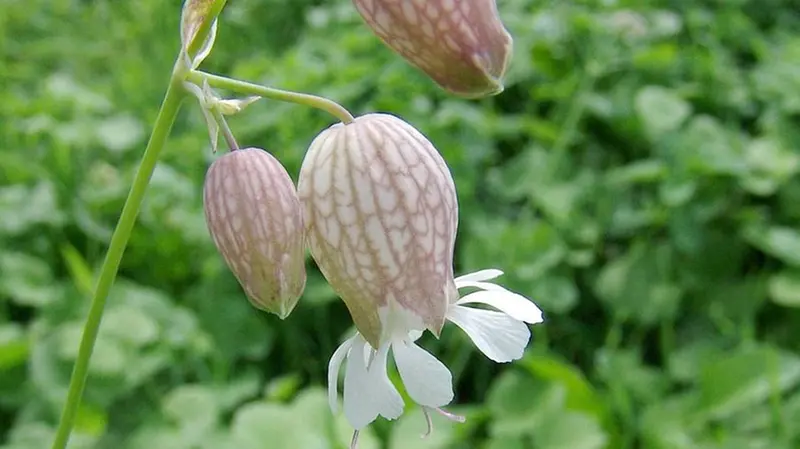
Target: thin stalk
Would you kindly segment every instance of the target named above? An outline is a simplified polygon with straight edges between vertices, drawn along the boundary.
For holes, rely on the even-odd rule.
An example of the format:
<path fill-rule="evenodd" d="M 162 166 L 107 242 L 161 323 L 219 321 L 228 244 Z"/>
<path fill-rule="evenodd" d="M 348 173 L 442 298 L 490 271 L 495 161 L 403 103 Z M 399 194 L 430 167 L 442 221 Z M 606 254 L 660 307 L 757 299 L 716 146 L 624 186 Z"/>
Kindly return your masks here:
<path fill-rule="evenodd" d="M 66 399 L 51 449 L 65 449 L 67 445 L 78 412 L 89 371 L 90 361 L 101 323 L 107 297 L 116 277 L 122 257 L 134 226 L 150 180 L 186 93 L 183 86 L 188 71 L 182 52 L 178 57 L 171 74 L 170 81 L 159 111 L 150 137 L 116 227 L 113 233 L 106 256 L 101 268 L 84 327 L 76 359 L 71 376 Z M 226 4 L 226 0 L 207 0 L 205 6 L 209 6 L 196 33 L 193 41 L 189 43 L 188 49 L 181 49 L 189 54 L 195 54 L 208 36 L 212 26 Z"/>
<path fill-rule="evenodd" d="M 214 109 L 212 112 L 213 117 L 217 122 L 220 128 L 220 131 L 229 148 L 230 151 L 235 151 L 240 149 L 237 141 L 223 114 L 218 110 Z"/>
<path fill-rule="evenodd" d="M 122 258 L 133 228 L 148 185 L 160 155 L 179 110 L 185 93 L 179 79 L 173 77 L 166 93 L 154 125 L 153 130 L 111 240 L 107 254 L 102 266 L 83 331 L 78 353 L 72 373 L 67 398 L 51 449 L 65 449 L 75 420 L 85 386 L 92 353 L 99 329 L 107 297 L 115 279 Z"/>
<path fill-rule="evenodd" d="M 199 71 L 191 71 L 186 79 L 200 86 L 205 80 L 212 87 L 248 95 L 252 95 L 270 99 L 304 105 L 325 111 L 336 117 L 343 123 L 347 124 L 352 122 L 354 118 L 350 112 L 342 106 L 331 100 L 323 97 L 272 88 L 248 82 Z"/>

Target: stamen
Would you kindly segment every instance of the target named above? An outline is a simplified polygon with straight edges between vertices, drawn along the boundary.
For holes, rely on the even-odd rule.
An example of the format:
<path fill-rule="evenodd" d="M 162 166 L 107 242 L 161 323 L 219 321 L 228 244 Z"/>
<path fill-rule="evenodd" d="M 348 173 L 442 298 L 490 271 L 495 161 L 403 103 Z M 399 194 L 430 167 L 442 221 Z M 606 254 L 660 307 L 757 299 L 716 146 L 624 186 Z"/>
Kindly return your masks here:
<path fill-rule="evenodd" d="M 422 409 L 425 419 L 426 419 L 427 429 L 425 433 L 421 435 L 421 438 L 424 439 L 428 437 L 432 434 L 433 428 L 433 424 L 432 419 L 429 412 L 430 408 L 428 407 L 423 406 Z"/>
<path fill-rule="evenodd" d="M 358 441 L 359 436 L 360 432 L 359 430 L 355 430 L 352 437 L 350 445 L 350 449 L 357 449 Z"/>
<path fill-rule="evenodd" d="M 436 411 L 443 416 L 450 420 L 455 422 L 464 423 L 467 419 L 463 416 L 454 414 L 446 411 L 441 408 L 435 408 Z"/>

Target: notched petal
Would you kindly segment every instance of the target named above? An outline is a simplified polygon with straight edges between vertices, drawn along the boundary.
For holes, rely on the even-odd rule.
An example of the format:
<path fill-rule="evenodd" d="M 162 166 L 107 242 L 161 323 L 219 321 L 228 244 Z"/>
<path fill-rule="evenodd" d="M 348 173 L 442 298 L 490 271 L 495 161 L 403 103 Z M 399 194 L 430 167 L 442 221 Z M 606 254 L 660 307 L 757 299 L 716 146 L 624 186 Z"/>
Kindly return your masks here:
<path fill-rule="evenodd" d="M 420 405 L 434 408 L 441 407 L 451 402 L 453 398 L 452 375 L 448 368 L 435 357 L 414 343 L 402 341 L 394 343 L 392 347 L 396 364 L 404 385 L 410 397 Z"/>
<path fill-rule="evenodd" d="M 529 299 L 521 295 L 505 290 L 500 291 L 494 290 L 486 290 L 472 293 L 465 296 L 455 303 L 461 305 L 478 303 L 488 305 L 504 313 L 517 320 L 533 324 L 537 324 L 543 322 L 543 315 L 541 310 Z"/>
<path fill-rule="evenodd" d="M 353 342 L 348 356 L 344 384 L 344 409 L 345 415 L 352 426 L 357 430 L 361 430 L 372 422 L 380 415 L 388 419 L 395 419 L 401 415 L 404 406 L 402 398 L 388 377 L 386 370 L 386 352 L 388 348 L 383 346 L 368 369 L 365 358 L 367 352 L 372 350 L 361 336 L 357 335 Z"/>
<path fill-rule="evenodd" d="M 461 288 L 461 283 L 470 282 L 482 282 L 497 278 L 503 275 L 503 271 L 496 269 L 485 269 L 479 271 L 460 276 L 455 279 L 455 281 L 458 287 Z"/>
<path fill-rule="evenodd" d="M 348 339 L 339 346 L 334 352 L 329 362 L 328 371 L 328 397 L 330 409 L 334 414 L 338 412 L 338 383 L 341 366 L 347 356 L 356 337 L 355 336 Z"/>
<path fill-rule="evenodd" d="M 509 362 L 521 358 L 530 338 L 530 331 L 526 324 L 503 313 L 465 307 L 458 305 L 453 305 L 448 313 L 448 319 L 464 330 L 479 350 L 492 360 L 499 363 Z"/>

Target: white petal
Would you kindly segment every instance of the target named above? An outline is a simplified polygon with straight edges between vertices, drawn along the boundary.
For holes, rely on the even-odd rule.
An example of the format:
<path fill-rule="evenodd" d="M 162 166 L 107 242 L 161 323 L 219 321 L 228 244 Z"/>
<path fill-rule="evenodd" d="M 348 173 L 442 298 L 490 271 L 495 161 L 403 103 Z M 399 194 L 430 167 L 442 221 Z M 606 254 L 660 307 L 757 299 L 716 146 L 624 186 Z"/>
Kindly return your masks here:
<path fill-rule="evenodd" d="M 455 285 L 459 290 L 463 288 L 472 287 L 478 288 L 482 290 L 489 290 L 501 292 L 506 292 L 511 291 L 496 284 L 492 284 L 491 282 L 461 282 Z"/>
<path fill-rule="evenodd" d="M 432 355 L 412 342 L 404 341 L 395 341 L 392 345 L 396 365 L 409 396 L 420 405 L 435 408 L 448 404 L 453 398 L 452 375 L 447 367 Z"/>
<path fill-rule="evenodd" d="M 502 271 L 497 269 L 486 269 L 460 276 L 455 279 L 455 282 L 458 288 L 461 288 L 461 283 L 466 282 L 477 282 L 484 281 L 496 278 L 504 274 Z"/>
<path fill-rule="evenodd" d="M 530 331 L 526 324 L 503 313 L 454 305 L 448 311 L 447 318 L 466 332 L 477 348 L 493 361 L 501 363 L 507 362 L 521 358 L 525 348 L 530 338 Z"/>
<path fill-rule="evenodd" d="M 379 414 L 386 413 L 391 416 L 395 417 L 402 413 L 403 402 L 402 398 L 394 387 L 386 374 L 385 364 L 387 347 L 383 347 L 383 369 L 379 369 L 377 364 L 373 363 L 373 369 L 368 371 L 365 362 L 365 351 L 370 351 L 371 349 L 360 335 L 357 335 L 348 354 L 344 383 L 344 413 L 351 425 L 357 430 L 362 429 L 375 420 Z"/>
<path fill-rule="evenodd" d="M 506 290 L 502 291 L 493 290 L 489 291 L 479 291 L 466 295 L 455 303 L 461 305 L 473 303 L 482 303 L 493 307 L 517 320 L 535 324 L 543 322 L 543 318 L 542 311 L 529 299 L 521 295 Z"/>
<path fill-rule="evenodd" d="M 499 285 L 487 282 L 473 281 L 460 281 L 456 284 L 458 289 L 462 289 L 468 287 L 473 287 L 478 288 L 483 290 L 504 291 L 510 291 Z"/>
<path fill-rule="evenodd" d="M 328 392 L 329 406 L 334 414 L 338 412 L 338 378 L 342 362 L 350 349 L 355 338 L 355 336 L 348 339 L 337 348 L 330 359 L 328 369 Z"/>
<path fill-rule="evenodd" d="M 344 412 L 346 417 L 352 426 L 356 429 L 361 429 L 376 419 L 378 412 L 372 401 L 367 387 L 368 379 L 368 375 L 364 361 L 364 356 L 365 344 L 362 338 L 357 337 L 354 341 L 347 356 L 347 362 L 344 381 Z"/>
<path fill-rule="evenodd" d="M 376 399 L 381 399 L 378 403 L 378 410 L 380 415 L 387 419 L 392 420 L 398 418 L 403 412 L 404 403 L 402 397 L 391 382 L 388 376 L 387 369 L 387 362 L 389 347 L 391 347 L 387 344 L 380 348 L 368 369 L 371 385 L 374 385 L 379 389 L 375 394 Z"/>

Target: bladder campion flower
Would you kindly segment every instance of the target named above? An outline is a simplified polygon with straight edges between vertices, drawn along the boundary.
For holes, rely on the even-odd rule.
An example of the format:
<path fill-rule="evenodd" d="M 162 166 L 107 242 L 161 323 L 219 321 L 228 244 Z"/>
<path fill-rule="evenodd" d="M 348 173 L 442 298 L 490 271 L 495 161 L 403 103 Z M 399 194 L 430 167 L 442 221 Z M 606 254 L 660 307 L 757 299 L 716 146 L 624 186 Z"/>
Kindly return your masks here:
<path fill-rule="evenodd" d="M 298 189 L 310 251 L 324 276 L 347 305 L 358 331 L 332 354 L 328 374 L 330 406 L 334 412 L 338 407 L 338 373 L 343 362 L 347 360 L 344 382 L 344 413 L 355 429 L 354 446 L 359 432 L 379 416 L 392 420 L 402 415 L 404 402 L 387 375 L 387 362 L 391 352 L 407 393 L 427 414 L 434 409 L 454 419 L 461 419 L 440 409 L 453 400 L 452 375 L 445 365 L 415 343 L 426 328 L 437 337 L 446 318 L 465 330 L 478 348 L 495 361 L 504 362 L 520 358 L 531 334 L 524 322 L 541 322 L 541 312 L 531 301 L 486 281 L 502 274 L 499 270 L 486 270 L 454 279 L 452 264 L 459 209 L 453 179 L 441 155 L 419 131 L 395 116 L 369 113 L 347 125 L 337 124 L 320 133 L 311 144 L 300 171 Z M 466 305 L 481 303 L 497 308 L 500 312 L 476 309 Z M 458 289 L 469 287 L 481 289 L 459 299 Z"/>
<path fill-rule="evenodd" d="M 357 118 L 350 124 L 336 124 L 320 133 L 311 144 L 302 165 L 298 181 L 298 194 L 302 205 L 309 248 L 322 273 L 347 306 L 361 335 L 375 348 L 400 329 L 412 328 L 427 329 L 438 335 L 444 322 L 447 305 L 458 296 L 453 279 L 452 262 L 457 224 L 457 202 L 454 184 L 448 168 L 436 149 L 421 133 L 397 117 L 384 114 L 369 114 Z"/>
<path fill-rule="evenodd" d="M 294 183 L 280 162 L 266 151 L 256 148 L 246 148 L 227 153 L 212 163 L 206 175 L 204 187 L 204 209 L 209 231 L 217 248 L 243 288 L 249 300 L 256 308 L 276 314 L 282 319 L 286 318 L 296 305 L 305 287 L 306 279 L 302 214 Z"/>
<path fill-rule="evenodd" d="M 353 0 L 357 10 L 376 35 L 388 46 L 412 64 L 423 71 L 443 88 L 457 95 L 472 98 L 494 95 L 504 91 L 503 78 L 510 62 L 513 40 L 500 19 L 495 0 Z"/>

